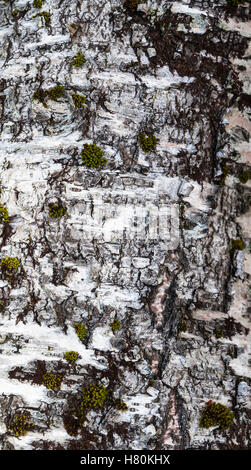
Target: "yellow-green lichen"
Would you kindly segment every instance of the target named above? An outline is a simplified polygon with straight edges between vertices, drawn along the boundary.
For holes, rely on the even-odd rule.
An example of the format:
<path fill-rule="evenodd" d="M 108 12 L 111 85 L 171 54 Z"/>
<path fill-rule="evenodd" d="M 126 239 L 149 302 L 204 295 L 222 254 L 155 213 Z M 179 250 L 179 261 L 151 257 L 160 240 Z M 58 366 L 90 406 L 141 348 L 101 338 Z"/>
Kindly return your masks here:
<path fill-rule="evenodd" d="M 206 406 L 201 412 L 200 427 L 203 428 L 207 428 L 207 429 L 211 427 L 218 426 L 222 429 L 226 429 L 231 425 L 234 419 L 234 413 L 232 412 L 223 404 L 210 401 Z"/>
<path fill-rule="evenodd" d="M 68 362 L 72 364 L 76 362 L 79 357 L 79 354 L 75 351 L 69 351 L 64 354 L 64 359 Z"/>
<path fill-rule="evenodd" d="M 74 324 L 74 328 L 77 335 L 81 341 L 82 341 L 85 336 L 87 332 L 87 329 L 84 324 L 80 323 L 76 324 Z"/>
<path fill-rule="evenodd" d="M 16 271 L 17 271 L 18 267 L 19 267 L 20 263 L 18 259 L 14 257 L 6 257 L 1 260 L 1 266 L 2 270 L 7 271 L 8 273 L 12 273 Z"/>
<path fill-rule="evenodd" d="M 47 373 L 43 375 L 43 383 L 47 389 L 50 389 L 55 391 L 60 389 L 63 377 L 59 374 L 49 373 Z"/>
<path fill-rule="evenodd" d="M 104 151 L 99 147 L 95 144 L 91 144 L 84 144 L 84 147 L 81 153 L 81 158 L 85 166 L 92 168 L 99 168 L 103 166 L 104 166 L 107 161 L 108 160 L 104 158 Z"/>

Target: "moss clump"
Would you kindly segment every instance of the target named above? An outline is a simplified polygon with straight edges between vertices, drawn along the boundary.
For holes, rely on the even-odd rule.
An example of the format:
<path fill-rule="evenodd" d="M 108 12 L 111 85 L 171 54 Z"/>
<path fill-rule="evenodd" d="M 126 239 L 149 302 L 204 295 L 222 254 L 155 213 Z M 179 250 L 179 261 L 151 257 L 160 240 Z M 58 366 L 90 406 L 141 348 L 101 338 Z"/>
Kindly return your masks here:
<path fill-rule="evenodd" d="M 8 273 L 12 273 L 16 271 L 17 271 L 18 267 L 19 267 L 20 263 L 18 259 L 14 257 L 6 257 L 1 260 L 1 266 L 2 270 L 7 271 Z"/>
<path fill-rule="evenodd" d="M 108 389 L 104 387 L 101 385 L 97 385 L 97 386 L 92 384 L 86 387 L 83 387 L 82 392 L 82 401 L 80 406 L 83 408 L 91 409 L 95 409 L 99 408 L 103 406 L 105 401 L 107 400 L 109 393 Z"/>
<path fill-rule="evenodd" d="M 47 389 L 55 390 L 55 391 L 60 389 L 62 381 L 62 376 L 59 374 L 49 373 L 47 373 L 43 375 L 43 383 Z"/>
<path fill-rule="evenodd" d="M 78 52 L 74 57 L 72 63 L 72 65 L 78 68 L 81 68 L 84 64 L 86 61 L 82 53 L 80 52 Z"/>
<path fill-rule="evenodd" d="M 146 391 L 148 388 L 149 387 L 154 387 L 155 382 L 154 378 L 150 378 L 146 386 Z"/>
<path fill-rule="evenodd" d="M 104 406 L 105 402 L 107 399 L 109 394 L 108 389 L 100 385 L 96 385 L 92 384 L 82 388 L 82 397 L 81 401 L 78 405 L 73 411 L 73 414 L 77 417 L 78 421 L 78 425 L 82 426 L 85 420 L 87 412 L 91 409 L 96 410 Z"/>
<path fill-rule="evenodd" d="M 240 182 L 244 184 L 248 182 L 247 181 L 251 178 L 251 174 L 250 171 L 246 170 L 245 170 L 240 174 L 239 178 Z"/>
<path fill-rule="evenodd" d="M 228 166 L 224 163 L 221 164 L 222 175 L 220 180 L 219 183 L 220 186 L 224 186 L 225 184 L 226 179 L 230 172 L 230 170 Z"/>
<path fill-rule="evenodd" d="M 157 140 L 155 136 L 151 134 L 147 133 L 140 133 L 138 137 L 140 148 L 146 153 L 151 152 L 149 151 L 154 151 L 156 150 Z"/>
<path fill-rule="evenodd" d="M 41 8 L 43 4 L 43 0 L 34 0 L 33 3 L 33 7 L 39 9 Z"/>
<path fill-rule="evenodd" d="M 231 241 L 230 249 L 231 251 L 238 250 L 244 250 L 246 246 L 243 240 L 241 239 L 236 239 Z"/>
<path fill-rule="evenodd" d="M 64 354 L 64 359 L 68 362 L 72 364 L 76 362 L 79 357 L 80 357 L 78 353 L 74 351 L 69 351 Z"/>
<path fill-rule="evenodd" d="M 38 101 L 41 102 L 47 109 L 46 98 L 56 101 L 63 96 L 64 96 L 65 90 L 63 85 L 57 84 L 56 86 L 51 88 L 48 90 L 44 90 L 40 87 L 33 95 L 33 99 Z"/>
<path fill-rule="evenodd" d="M 73 410 L 73 416 L 74 414 L 77 418 L 77 421 L 73 429 L 73 432 L 76 432 L 78 427 L 78 426 L 82 426 L 85 420 L 88 409 L 85 405 L 85 403 L 81 401 Z M 71 427 L 72 429 L 72 426 Z"/>
<path fill-rule="evenodd" d="M 6 223 L 9 222 L 9 216 L 8 209 L 0 204 L 0 222 Z"/>
<path fill-rule="evenodd" d="M 117 318 L 116 314 L 113 320 L 110 324 L 110 326 L 114 334 L 121 328 L 121 324 L 120 323 L 117 319 Z"/>
<path fill-rule="evenodd" d="M 61 207 L 56 204 L 51 204 L 49 207 L 49 213 L 50 217 L 55 218 L 60 218 L 64 216 L 67 212 L 67 210 L 62 207 Z"/>
<path fill-rule="evenodd" d="M 47 96 L 47 92 L 45 91 L 41 88 L 39 88 L 33 95 L 33 99 L 38 101 L 44 105 L 44 107 L 48 107 L 47 106 L 45 102 L 45 100 Z"/>
<path fill-rule="evenodd" d="M 82 95 L 74 93 L 72 96 L 74 103 L 77 108 L 84 108 L 86 103 L 86 97 Z"/>
<path fill-rule="evenodd" d="M 216 327 L 214 331 L 214 333 L 217 339 L 223 338 L 224 336 L 224 332 L 223 330 Z"/>
<path fill-rule="evenodd" d="M 27 433 L 34 425 L 28 421 L 28 418 L 25 414 L 21 415 L 15 416 L 12 422 L 8 428 L 8 430 L 13 431 L 16 436 L 18 437 L 26 435 Z"/>
<path fill-rule="evenodd" d="M 200 427 L 207 429 L 214 426 L 218 426 L 222 429 L 228 428 L 232 424 L 234 417 L 234 413 L 232 412 L 223 404 L 210 401 L 205 408 L 201 411 Z"/>
<path fill-rule="evenodd" d="M 77 411 L 79 410 L 75 409 L 71 409 L 71 412 L 69 412 L 63 416 L 63 419 L 64 427 L 66 431 L 69 435 L 74 437 L 78 435 L 79 427 L 80 424 L 83 424 L 79 421 L 81 421 L 80 416 L 77 417 L 80 419 L 76 419 Z M 83 422 L 83 416 L 81 416 L 82 420 Z"/>
<path fill-rule="evenodd" d="M 11 16 L 15 16 L 18 15 L 19 11 L 17 10 L 12 10 L 11 14 L 13 15 Z"/>
<path fill-rule="evenodd" d="M 125 402 L 120 400 L 121 399 L 116 399 L 115 398 L 114 403 L 115 408 L 121 411 L 128 411 L 128 407 L 126 403 Z"/>
<path fill-rule="evenodd" d="M 87 329 L 84 324 L 80 323 L 78 324 L 74 324 L 74 328 L 77 335 L 80 340 L 82 341 L 85 336 L 87 332 Z"/>
<path fill-rule="evenodd" d="M 50 24 L 51 18 L 51 14 L 49 12 L 43 11 L 44 12 L 37 13 L 37 14 L 33 16 L 33 18 L 40 17 L 42 17 L 44 20 L 46 26 L 48 26 Z"/>
<path fill-rule="evenodd" d="M 124 5 L 125 8 L 131 12 L 135 12 L 137 10 L 137 6 L 141 3 L 142 3 L 142 0 L 125 0 Z"/>
<path fill-rule="evenodd" d="M 58 99 L 64 96 L 65 90 L 64 86 L 59 84 L 55 85 L 57 86 L 51 88 L 46 92 L 48 97 L 52 100 L 56 101 Z"/>
<path fill-rule="evenodd" d="M 178 330 L 179 334 L 181 332 L 186 332 L 187 330 L 187 322 L 184 320 L 183 320 L 179 322 L 178 326 Z"/>
<path fill-rule="evenodd" d="M 236 7 L 241 4 L 245 3 L 245 0 L 227 0 L 227 3 L 232 6 Z"/>
<path fill-rule="evenodd" d="M 107 161 L 104 157 L 104 151 L 99 147 L 95 144 L 91 144 L 84 144 L 84 147 L 81 153 L 81 158 L 86 166 L 92 168 L 98 168 L 104 166 Z"/>

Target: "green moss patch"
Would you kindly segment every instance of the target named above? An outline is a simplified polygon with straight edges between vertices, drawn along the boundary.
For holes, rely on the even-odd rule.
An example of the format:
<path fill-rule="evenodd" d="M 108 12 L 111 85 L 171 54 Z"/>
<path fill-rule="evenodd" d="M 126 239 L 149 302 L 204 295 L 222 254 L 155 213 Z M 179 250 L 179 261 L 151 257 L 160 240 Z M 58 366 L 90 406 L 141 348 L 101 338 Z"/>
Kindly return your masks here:
<path fill-rule="evenodd" d="M 83 55 L 81 52 L 78 52 L 74 57 L 72 62 L 72 66 L 79 68 L 81 68 L 83 66 L 86 61 L 85 57 Z"/>
<path fill-rule="evenodd" d="M 149 133 L 140 133 L 138 137 L 139 144 L 142 150 L 146 153 L 151 152 L 149 151 L 154 151 L 156 150 L 157 140 L 155 136 Z"/>
<path fill-rule="evenodd" d="M 121 328 L 121 325 L 119 321 L 118 322 L 116 315 L 113 320 L 110 324 L 110 326 L 114 334 Z"/>
<path fill-rule="evenodd" d="M 20 264 L 20 263 L 18 259 L 14 257 L 6 257 L 1 260 L 1 266 L 2 270 L 7 272 L 10 273 L 16 272 L 18 268 Z"/>
<path fill-rule="evenodd" d="M 81 406 L 84 408 L 93 409 L 97 409 L 103 406 L 108 397 L 109 393 L 107 388 L 106 388 L 101 385 L 94 385 L 92 384 L 86 387 L 83 387 L 82 392 L 82 399 Z"/>
<path fill-rule="evenodd" d="M 48 98 L 52 100 L 57 101 L 58 99 L 63 97 L 65 93 L 65 89 L 63 85 L 57 84 L 56 86 L 51 88 L 48 90 L 44 90 L 40 87 L 33 95 L 33 100 L 36 100 L 43 104 L 46 108 L 47 107 L 46 100 Z"/>
<path fill-rule="evenodd" d="M 230 170 L 228 166 L 227 166 L 225 162 L 224 161 L 221 165 L 222 175 L 220 180 L 219 183 L 220 186 L 224 186 L 226 181 L 227 176 L 230 174 Z"/>
<path fill-rule="evenodd" d="M 231 6 L 237 7 L 238 6 L 241 4 L 244 4 L 245 2 L 245 0 L 227 0 L 227 3 Z"/>
<path fill-rule="evenodd" d="M 54 218 L 60 218 L 67 214 L 67 210 L 62 207 L 57 205 L 58 204 L 50 204 L 49 207 L 49 213 L 50 217 Z"/>
<path fill-rule="evenodd" d="M 187 322 L 184 320 L 183 320 L 179 322 L 178 327 L 178 331 L 179 333 L 184 332 L 188 331 L 187 330 Z"/>
<path fill-rule="evenodd" d="M 124 4 L 124 8 L 131 12 L 135 12 L 137 10 L 137 6 L 144 1 L 142 0 L 125 0 Z"/>
<path fill-rule="evenodd" d="M 220 403 L 216 403 L 210 401 L 205 408 L 201 411 L 200 427 L 207 429 L 211 427 L 218 426 L 222 429 L 227 429 L 232 423 L 234 419 L 234 413 L 229 410 L 226 406 Z"/>
<path fill-rule="evenodd" d="M 43 11 L 39 13 L 37 13 L 37 14 L 33 16 L 33 18 L 40 17 L 42 17 L 44 20 L 45 25 L 48 26 L 50 24 L 51 18 L 51 14 L 49 12 Z"/>
<path fill-rule="evenodd" d="M 77 335 L 80 340 L 82 341 L 85 336 L 86 336 L 87 330 L 87 329 L 84 324 L 80 323 L 76 324 L 74 324 L 74 328 Z"/>
<path fill-rule="evenodd" d="M 215 337 L 218 339 L 224 338 L 224 331 L 221 329 L 217 327 L 216 327 L 214 331 Z"/>
<path fill-rule="evenodd" d="M 87 100 L 85 96 L 78 94 L 74 93 L 72 96 L 74 103 L 75 107 L 80 108 L 84 108 L 86 103 L 86 99 Z"/>
<path fill-rule="evenodd" d="M 50 389 L 55 391 L 60 389 L 63 377 L 59 374 L 49 373 L 47 373 L 43 375 L 43 383 L 47 389 Z"/>
<path fill-rule="evenodd" d="M 43 4 L 43 0 L 34 0 L 33 3 L 33 7 L 39 9 L 41 8 Z"/>
<path fill-rule="evenodd" d="M 52 100 L 56 100 L 55 101 L 64 96 L 65 92 L 64 86 L 59 84 L 55 85 L 57 86 L 51 88 L 46 92 L 48 97 Z"/>
<path fill-rule="evenodd" d="M 240 250 L 244 250 L 246 246 L 244 241 L 241 239 L 236 239 L 231 241 L 230 249 L 231 251 Z"/>
<path fill-rule="evenodd" d="M 242 184 L 246 184 L 249 179 L 251 179 L 251 172 L 247 170 L 245 170 L 239 175 L 239 179 Z"/>
<path fill-rule="evenodd" d="M 95 144 L 91 144 L 84 144 L 84 147 L 81 153 L 81 158 L 85 166 L 92 168 L 99 168 L 103 166 L 104 166 L 107 161 L 108 160 L 104 158 L 104 151 L 99 147 Z"/>
<path fill-rule="evenodd" d="M 121 399 L 116 399 L 115 398 L 114 403 L 115 408 L 119 410 L 120 411 L 128 411 L 128 407 L 126 403 L 125 402 L 120 400 Z"/>
<path fill-rule="evenodd" d="M 72 364 L 75 363 L 80 356 L 79 355 L 76 351 L 69 351 L 64 354 L 64 359 L 68 362 Z"/>
<path fill-rule="evenodd" d="M 8 430 L 13 431 L 16 437 L 20 437 L 26 435 L 28 431 L 32 430 L 30 429 L 34 426 L 33 424 L 29 422 L 29 418 L 24 414 L 20 414 L 20 415 L 15 416 L 11 423 L 8 427 Z"/>
<path fill-rule="evenodd" d="M 0 222 L 6 223 L 9 222 L 9 216 L 8 209 L 0 204 Z"/>

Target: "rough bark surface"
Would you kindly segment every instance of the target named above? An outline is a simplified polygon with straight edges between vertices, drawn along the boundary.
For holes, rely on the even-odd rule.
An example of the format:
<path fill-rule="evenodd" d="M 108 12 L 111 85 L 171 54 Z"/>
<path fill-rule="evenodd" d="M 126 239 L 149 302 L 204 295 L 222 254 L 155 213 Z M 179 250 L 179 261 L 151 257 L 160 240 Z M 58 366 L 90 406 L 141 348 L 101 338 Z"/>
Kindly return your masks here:
<path fill-rule="evenodd" d="M 247 449 L 249 445 L 250 405 L 250 370 L 248 366 L 251 258 L 250 247 L 250 201 L 251 177 L 250 126 L 250 7 L 248 1 L 234 8 L 224 0 L 144 1 L 132 10 L 121 0 L 44 0 L 42 8 L 34 8 L 32 0 L 0 0 L 0 207 L 7 208 L 9 215 L 7 222 L 0 218 L 0 259 L 15 257 L 21 262 L 17 272 L 7 275 L 2 267 L 0 275 L 0 449 Z M 130 236 L 135 213 L 161 211 L 164 207 L 171 208 L 177 243 L 169 245 L 159 237 L 151 238 L 146 216 L 141 220 L 143 237 Z M 200 427 L 201 411 L 210 400 L 222 403 L 235 413 L 233 424 L 227 429 Z M 108 398 L 100 409 L 87 409 L 82 423 L 75 411 L 81 400 L 81 390 L 91 384 L 101 385 L 109 390 Z M 84 144 L 94 142 L 103 150 L 108 163 L 100 169 L 87 168 L 80 159 Z M 18 414 L 27 415 L 33 426 L 24 436 L 16 436 L 11 425 Z M 138 137 L 141 132 L 153 134 L 157 139 L 156 150 L 146 153 L 140 148 Z M 47 95 L 43 103 L 33 97 L 38 90 L 48 91 L 58 84 L 64 86 L 64 94 L 56 100 Z M 62 374 L 62 385 L 58 391 L 45 388 L 43 378 L 46 373 Z M 119 229 L 121 207 L 128 216 L 127 232 L 124 237 L 111 236 L 114 228 Z M 62 217 L 52 218 L 48 210 L 53 203 L 67 211 Z M 72 366 L 64 358 L 65 351 L 78 351 L 79 359 Z M 73 327 L 81 322 L 86 328 L 86 336 L 80 341 Z M 81 67 L 73 66 L 73 59 L 79 51 L 86 60 Z M 85 95 L 85 107 L 77 108 L 73 94 Z M 114 333 L 110 325 L 116 317 L 121 328 Z M 118 410 L 116 398 L 126 403 L 128 410 Z M 235 240 L 244 241 L 245 249 L 238 249 Z M 49 20 L 37 14 L 50 12 Z"/>

